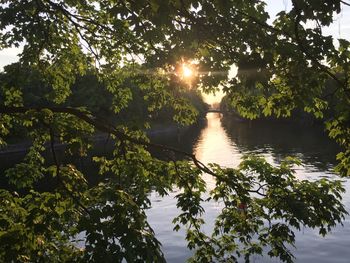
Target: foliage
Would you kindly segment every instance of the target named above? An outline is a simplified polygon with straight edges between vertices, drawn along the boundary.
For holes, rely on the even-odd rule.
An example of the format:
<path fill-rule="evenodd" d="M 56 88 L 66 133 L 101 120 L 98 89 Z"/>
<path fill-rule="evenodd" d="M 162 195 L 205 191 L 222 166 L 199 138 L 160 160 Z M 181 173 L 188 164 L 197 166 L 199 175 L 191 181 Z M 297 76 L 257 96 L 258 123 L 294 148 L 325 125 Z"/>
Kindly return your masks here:
<path fill-rule="evenodd" d="M 339 181 L 330 182 L 323 179 L 312 182 L 305 180 L 299 180 L 295 177 L 292 164 L 300 164 L 298 160 L 287 158 L 277 167 L 273 167 L 262 158 L 251 156 L 246 156 L 237 169 L 228 168 L 223 169 L 216 165 L 211 166 L 216 176 L 216 188 L 210 192 L 211 198 L 224 203 L 224 207 L 215 222 L 215 227 L 211 236 L 203 236 L 203 233 L 197 232 L 196 226 L 192 227 L 190 241 L 198 248 L 192 262 L 236 262 L 242 255 L 248 262 L 250 256 L 254 254 L 263 254 L 264 248 L 268 247 L 266 253 L 272 257 L 277 257 L 286 262 L 293 262 L 293 256 L 287 245 L 293 245 L 295 241 L 295 230 L 300 230 L 302 226 L 318 228 L 321 235 L 325 235 L 337 223 L 341 222 L 342 217 L 339 213 L 346 213 L 339 199 L 344 191 Z M 198 220 L 195 224 L 199 224 Z"/>
<path fill-rule="evenodd" d="M 194 90 L 183 89 L 179 90 L 176 86 L 169 86 L 168 91 L 163 94 L 164 99 L 163 103 L 155 98 L 160 94 L 156 91 L 151 91 L 150 86 L 145 84 L 146 78 L 139 76 L 129 76 L 125 75 L 124 79 L 120 79 L 117 87 L 112 87 L 121 94 L 111 96 L 109 82 L 100 80 L 93 70 L 89 69 L 84 75 L 78 75 L 71 87 L 71 94 L 63 104 L 67 107 L 83 107 L 93 113 L 100 118 L 104 118 L 114 125 L 119 124 L 131 123 L 135 125 L 139 125 L 145 122 L 160 122 L 171 123 L 181 119 L 176 115 L 180 113 L 173 109 L 172 104 L 183 105 L 193 105 L 186 113 L 192 114 L 192 122 L 199 115 L 203 115 L 207 108 L 207 106 L 203 101 L 200 94 Z M 54 105 L 48 96 L 50 89 L 47 84 L 43 81 L 44 77 L 40 72 L 28 66 L 22 65 L 18 62 L 4 67 L 4 71 L 0 75 L 0 82 L 6 90 L 16 89 L 20 91 L 26 106 L 36 106 L 49 107 Z M 16 136 L 21 136 L 22 131 L 21 127 L 17 127 L 16 132 Z M 136 66 L 129 70 L 136 71 Z M 123 67 L 124 71 L 129 69 Z M 169 102 L 171 96 L 172 102 Z"/>
<path fill-rule="evenodd" d="M 186 89 L 197 87 L 209 92 L 222 85 L 228 99 L 242 115 L 252 118 L 264 115 L 288 116 L 297 108 L 307 111 L 324 120 L 332 138 L 344 147 L 344 152 L 339 154 L 338 172 L 345 177 L 350 172 L 349 99 L 349 41 L 322 35 L 322 27 L 332 23 L 334 13 L 340 13 L 342 1 L 327 1 L 322 5 L 312 0 L 294 0 L 291 11 L 281 11 L 271 25 L 264 1 L 151 0 L 147 1 L 39 0 L 14 1 L 2 0 L 0 7 L 0 48 L 23 47 L 18 64 L 7 67 L 1 76 L 0 97 L 0 145 L 18 130 L 33 142 L 24 160 L 5 172 L 12 189 L 0 189 L 0 261 L 39 262 L 100 262 L 164 262 L 164 255 L 145 214 L 151 204 L 149 198 L 150 190 L 165 196 L 174 186 L 182 191 L 177 197 L 181 214 L 174 219 L 175 230 L 185 226 L 189 248 L 197 249 L 192 261 L 209 262 L 234 262 L 241 256 L 247 261 L 252 254 L 261 254 L 265 247 L 269 255 L 290 263 L 293 259 L 287 244 L 294 245 L 294 229 L 304 225 L 315 228 L 323 235 L 343 219 L 346 212 L 340 201 L 343 189 L 339 181 L 299 181 L 293 174 L 293 160 L 287 160 L 275 168 L 258 157 L 247 157 L 237 169 L 206 166 L 189 153 L 149 142 L 141 128 L 148 126 L 147 119 L 136 119 L 137 127 L 126 119 L 128 110 L 132 108 L 150 117 L 163 111 L 170 112 L 173 119 L 184 125 L 193 122 L 197 112 L 182 95 L 193 96 Z M 102 156 L 92 157 L 99 169 L 94 185 L 72 162 L 58 153 L 56 143 L 65 143 L 64 156 L 86 156 L 92 146 L 91 137 L 98 131 L 110 134 L 114 147 L 112 157 Z M 216 186 L 209 197 L 225 204 L 216 222 L 213 234 L 207 235 L 201 231 L 204 197 L 206 192 L 205 183 L 201 178 L 201 173 L 208 173 L 216 178 Z M 175 71 L 186 59 L 192 59 L 199 71 L 188 86 Z M 227 71 L 233 63 L 239 67 L 236 78 L 228 79 Z M 154 148 L 163 151 L 165 158 L 160 161 L 149 153 Z M 81 232 L 85 235 L 84 246 L 80 248 L 76 241 Z M 50 191 L 39 188 L 43 180 L 50 180 Z M 175 160 L 174 155 L 182 155 L 186 161 Z M 325 85 L 327 81 L 334 81 L 334 87 Z M 44 154 L 45 149 L 50 150 L 50 157 Z M 305 26 L 316 22 L 316 27 Z"/>

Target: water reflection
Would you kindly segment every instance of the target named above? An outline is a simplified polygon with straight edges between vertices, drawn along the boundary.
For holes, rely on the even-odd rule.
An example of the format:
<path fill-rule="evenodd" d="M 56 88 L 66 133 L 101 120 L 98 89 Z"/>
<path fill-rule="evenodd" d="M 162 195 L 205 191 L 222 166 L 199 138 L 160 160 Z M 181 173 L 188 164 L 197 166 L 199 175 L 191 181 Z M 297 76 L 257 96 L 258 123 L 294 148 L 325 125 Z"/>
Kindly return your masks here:
<path fill-rule="evenodd" d="M 208 113 L 206 121 L 186 131 L 152 136 L 152 140 L 158 143 L 170 145 L 195 154 L 203 163 L 217 163 L 224 166 L 231 167 L 237 166 L 243 154 L 252 153 L 259 153 L 266 157 L 269 162 L 277 163 L 287 155 L 298 156 L 305 165 L 297 169 L 298 177 L 314 179 L 326 176 L 336 177 L 330 172 L 335 163 L 334 157 L 339 148 L 328 139 L 321 129 L 281 123 L 241 122 L 228 117 L 224 117 L 217 113 Z M 350 242 L 350 217 L 347 217 L 344 223 L 344 227 L 338 226 L 326 238 L 322 238 L 318 235 L 317 230 L 307 229 L 297 233 L 295 254 L 297 262 L 349 262 L 350 254 L 349 246 Z M 172 219 L 180 213 L 176 208 L 175 191 L 163 199 L 152 193 L 153 206 L 148 213 L 149 220 L 163 246 L 168 262 L 173 263 L 184 262 L 192 254 L 186 247 L 184 231 L 172 232 L 173 227 Z M 209 232 L 212 226 L 215 217 L 223 206 L 219 203 L 205 203 L 206 217 L 205 231 Z M 11 166 L 23 157 L 23 153 L 16 155 L 6 155 L 0 156 L 1 170 Z M 90 176 L 96 178 L 97 168 L 92 165 L 90 158 L 79 160 L 78 165 L 83 172 L 89 172 Z M 110 151 L 110 145 L 103 140 L 99 149 L 95 154 L 105 154 Z M 268 258 L 255 257 L 252 262 L 277 262 L 279 261 Z M 350 196 L 347 192 L 344 197 L 344 203 L 349 211 L 350 205 Z M 208 175 L 205 179 L 211 188 L 216 183 Z M 348 192 L 350 188 L 349 181 L 345 181 L 345 186 Z M 161 152 L 153 152 L 156 156 L 163 157 Z"/>
<path fill-rule="evenodd" d="M 193 148 L 194 153 L 198 159 L 205 163 L 214 163 L 220 162 L 221 165 L 229 167 L 235 166 L 239 163 L 240 159 L 236 157 L 238 157 L 240 151 L 236 144 L 232 143 L 226 131 L 222 128 L 220 114 L 216 113 L 208 113 L 207 116 L 208 124 L 206 128 L 202 130 L 201 134 L 199 138 L 196 142 Z"/>
<path fill-rule="evenodd" d="M 335 163 L 335 155 L 339 149 L 333 142 L 328 139 L 321 129 L 310 127 L 306 127 L 284 123 L 241 122 L 221 115 L 217 113 L 207 113 L 207 125 L 201 132 L 199 136 L 193 136 L 198 139 L 193 143 L 182 143 L 181 138 L 173 145 L 187 148 L 191 145 L 197 158 L 206 163 L 217 163 L 224 166 L 237 166 L 243 154 L 252 153 L 258 153 L 266 157 L 269 162 L 277 163 L 283 158 L 289 155 L 299 157 L 305 165 L 297 168 L 297 175 L 302 178 L 316 179 L 324 176 L 336 177 L 330 172 Z M 296 248 L 292 251 L 296 257 L 296 262 L 349 262 L 350 254 L 348 247 L 350 243 L 350 217 L 344 221 L 344 227 L 338 226 L 325 238 L 320 237 L 317 230 L 307 229 L 296 233 Z M 152 208 L 148 213 L 150 221 L 163 245 L 167 260 L 172 263 L 184 262 L 192 253 L 187 249 L 183 231 L 177 233 L 171 231 L 172 227 L 171 221 L 179 212 L 176 208 L 175 192 L 160 202 L 154 203 Z M 206 215 L 206 222 L 205 231 L 209 232 L 215 217 L 223 206 L 219 203 L 205 203 Z M 255 256 L 251 262 L 279 262 L 278 260 L 267 257 L 261 257 Z M 349 211 L 350 205 L 350 198 L 347 193 L 344 197 L 344 203 Z M 211 189 L 215 182 L 208 175 L 205 179 Z M 350 190 L 349 181 L 345 181 L 346 190 Z"/>

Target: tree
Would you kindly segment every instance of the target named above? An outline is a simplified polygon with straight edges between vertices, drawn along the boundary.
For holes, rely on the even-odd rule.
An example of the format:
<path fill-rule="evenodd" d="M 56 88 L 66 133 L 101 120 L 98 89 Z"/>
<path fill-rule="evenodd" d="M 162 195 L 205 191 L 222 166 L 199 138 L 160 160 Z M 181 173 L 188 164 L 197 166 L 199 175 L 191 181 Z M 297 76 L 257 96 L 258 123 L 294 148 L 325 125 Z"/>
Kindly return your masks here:
<path fill-rule="evenodd" d="M 2 0 L 0 9 L 1 47 L 23 46 L 19 64 L 37 73 L 45 93 L 40 104 L 29 104 L 22 81 L 1 82 L 0 123 L 1 143 L 4 144 L 16 127 L 21 127 L 32 141 L 32 146 L 23 161 L 5 172 L 8 182 L 16 189 L 0 189 L 0 260 L 5 261 L 38 261 L 63 262 L 67 261 L 164 262 L 161 247 L 147 221 L 145 210 L 150 207 L 149 192 L 155 191 L 164 196 L 175 186 L 182 190 L 177 203 L 182 212 L 174 221 L 176 230 L 184 226 L 187 231 L 188 246 L 197 250 L 192 260 L 200 262 L 235 262 L 241 255 L 248 261 L 251 254 L 260 254 L 265 246 L 269 255 L 291 263 L 293 256 L 285 244 L 294 244 L 293 226 L 298 229 L 302 225 L 318 228 L 322 236 L 343 219 L 346 212 L 341 202 L 341 194 L 344 190 L 339 181 L 320 180 L 313 182 L 297 180 L 294 176 L 292 166 L 299 161 L 289 158 L 275 168 L 259 157 L 246 157 L 237 169 L 225 169 L 213 164 L 207 167 L 191 154 L 167 146 L 151 143 L 142 131 L 131 129 L 126 123 L 113 126 L 87 107 L 68 107 L 65 103 L 73 94 L 72 86 L 78 76 L 93 72 L 112 99 L 110 114 L 119 115 L 133 100 L 131 85 L 142 89 L 143 99 L 150 113 L 166 107 L 173 107 L 175 121 L 186 124 L 194 120 L 195 113 L 177 93 L 189 87 L 175 73 L 182 62 L 178 58 L 191 59 L 199 72 L 190 85 L 208 92 L 215 90 L 219 84 L 223 85 L 228 99 L 242 115 L 253 118 L 261 115 L 289 116 L 294 108 L 300 108 L 320 118 L 330 109 L 332 113 L 331 118 L 325 121 L 330 135 L 344 147 L 344 152 L 338 155 L 340 162 L 337 171 L 345 176 L 350 174 L 349 97 L 349 40 L 339 39 L 336 46 L 332 37 L 322 35 L 322 27 L 332 23 L 334 12 L 340 13 L 342 1 L 326 0 L 323 5 L 313 0 L 293 0 L 293 9 L 280 12 L 272 24 L 267 22 L 268 14 L 262 1 L 151 0 L 133 1 L 78 1 L 38 0 L 12 1 Z M 99 182 L 93 185 L 71 162 L 63 162 L 55 147 L 56 141 L 67 144 L 65 154 L 84 155 L 92 145 L 91 136 L 97 131 L 112 135 L 114 148 L 112 157 L 100 156 L 92 157 L 99 167 Z M 218 217 L 212 235 L 206 235 L 201 231 L 205 185 L 201 173 L 208 173 L 216 178 L 216 187 L 210 194 L 212 199 L 224 201 L 225 206 Z M 84 249 L 77 248 L 72 241 L 79 232 L 85 232 L 86 240 Z M 36 187 L 43 179 L 50 180 L 52 190 L 42 192 Z M 154 148 L 162 150 L 167 157 L 164 161 L 153 157 L 149 151 Z M 237 78 L 228 79 L 227 71 L 233 63 L 239 67 Z M 47 145 L 51 152 L 51 161 L 42 155 Z M 330 91 L 324 84 L 331 79 L 335 87 Z M 327 104 L 327 97 L 333 97 L 335 105 Z M 185 160 L 180 162 L 173 155 L 182 155 Z M 318 26 L 313 27 L 305 26 L 314 23 Z"/>

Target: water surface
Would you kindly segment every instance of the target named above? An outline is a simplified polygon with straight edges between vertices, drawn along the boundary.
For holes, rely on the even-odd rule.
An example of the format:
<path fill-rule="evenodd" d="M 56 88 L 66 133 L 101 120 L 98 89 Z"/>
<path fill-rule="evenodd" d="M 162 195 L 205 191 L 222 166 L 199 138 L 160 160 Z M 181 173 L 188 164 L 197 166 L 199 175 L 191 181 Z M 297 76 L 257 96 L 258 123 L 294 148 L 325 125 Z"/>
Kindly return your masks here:
<path fill-rule="evenodd" d="M 218 113 L 207 113 L 207 124 L 198 135 L 192 136 L 193 142 L 185 142 L 178 138 L 171 143 L 186 150 L 191 149 L 198 159 L 205 163 L 216 163 L 228 167 L 234 167 L 238 165 L 243 154 L 256 153 L 265 157 L 269 162 L 277 164 L 286 156 L 295 156 L 302 160 L 303 166 L 297 167 L 296 173 L 299 178 L 312 180 L 323 177 L 339 179 L 332 172 L 335 163 L 335 155 L 339 149 L 324 133 L 320 128 L 284 123 L 244 122 L 227 117 L 223 117 Z M 350 217 L 347 217 L 343 226 L 339 225 L 329 234 L 324 238 L 318 235 L 318 230 L 306 229 L 296 232 L 296 248 L 292 249 L 297 262 L 340 262 L 350 262 Z M 166 197 L 161 198 L 152 193 L 153 204 L 152 208 L 148 213 L 149 219 L 157 234 L 157 238 L 161 241 L 167 260 L 172 263 L 185 262 L 192 252 L 186 248 L 185 235 L 184 231 L 172 232 L 173 225 L 171 221 L 179 212 L 176 208 L 175 192 Z M 207 223 L 204 230 L 209 234 L 215 217 L 223 206 L 219 203 L 212 202 L 204 204 L 206 211 L 205 219 Z M 344 184 L 347 191 L 343 200 L 348 210 L 350 210 L 350 184 L 347 179 Z M 278 262 L 280 260 L 257 256 L 252 258 L 252 262 Z M 215 183 L 210 176 L 204 176 L 209 188 L 213 187 Z"/>
<path fill-rule="evenodd" d="M 299 178 L 312 180 L 324 177 L 338 179 L 331 171 L 336 163 L 335 156 L 339 149 L 336 144 L 327 138 L 322 129 L 308 126 L 300 126 L 295 124 L 281 123 L 251 122 L 242 122 L 229 117 L 224 117 L 217 113 L 207 113 L 205 125 L 199 125 L 182 134 L 158 134 L 152 139 L 158 142 L 176 147 L 195 154 L 198 159 L 205 163 L 216 163 L 228 167 L 237 167 L 243 154 L 254 153 L 262 155 L 271 163 L 277 164 L 286 156 L 296 156 L 302 160 L 303 166 L 297 167 L 296 172 Z M 350 217 L 348 216 L 344 222 L 344 226 L 338 226 L 324 238 L 318 235 L 318 230 L 306 229 L 296 233 L 296 248 L 292 251 L 296 257 L 296 262 L 327 263 L 350 263 Z M 186 248 L 185 231 L 174 232 L 172 221 L 179 213 L 176 207 L 175 191 L 168 196 L 163 199 L 152 192 L 152 208 L 147 212 L 149 220 L 162 244 L 168 262 L 173 263 L 184 262 L 193 253 Z M 209 234 L 215 218 L 222 208 L 220 203 L 211 202 L 203 204 L 206 211 L 205 217 L 206 223 L 204 230 Z M 23 158 L 24 153 L 16 154 L 0 154 L 0 170 L 2 171 L 16 163 Z M 92 178 L 96 178 L 97 167 L 87 158 L 76 160 L 77 166 L 83 173 L 87 173 Z M 347 191 L 344 196 L 344 202 L 348 211 L 350 211 L 350 183 L 347 179 L 344 184 Z M 96 154 L 104 154 L 110 151 L 111 146 L 106 142 L 102 142 Z M 279 262 L 279 260 L 256 256 L 252 258 L 252 262 Z M 209 175 L 203 175 L 210 189 L 216 183 Z M 1 179 L 0 186 L 7 187 L 5 182 Z M 50 181 L 44 186 L 49 189 Z M 154 153 L 161 158 L 161 153 Z"/>

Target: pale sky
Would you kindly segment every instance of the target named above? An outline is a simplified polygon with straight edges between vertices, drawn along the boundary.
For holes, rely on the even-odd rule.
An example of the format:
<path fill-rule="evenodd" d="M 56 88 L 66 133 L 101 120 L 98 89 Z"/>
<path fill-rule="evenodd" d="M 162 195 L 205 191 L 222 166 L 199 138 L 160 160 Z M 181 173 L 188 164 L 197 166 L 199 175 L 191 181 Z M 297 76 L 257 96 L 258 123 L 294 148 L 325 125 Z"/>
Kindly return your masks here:
<path fill-rule="evenodd" d="M 341 38 L 350 39 L 350 7 L 343 5 L 343 9 L 341 13 L 336 16 L 333 24 L 329 27 L 323 29 L 324 35 L 332 35 L 336 38 Z M 267 4 L 267 10 L 269 13 L 272 21 L 276 14 L 281 11 L 290 9 L 292 5 L 290 0 L 264 0 Z M 4 66 L 12 63 L 18 61 L 18 57 L 17 55 L 21 52 L 21 48 L 9 48 L 0 50 L 0 72 Z M 207 103 L 211 103 L 220 102 L 223 95 L 222 92 L 219 92 L 215 95 L 212 94 L 208 95 L 204 95 L 204 98 Z M 232 68 L 232 72 L 229 73 L 233 76 L 236 69 Z"/>
<path fill-rule="evenodd" d="M 17 56 L 21 51 L 21 49 L 17 48 L 5 48 L 7 49 L 0 50 L 0 70 L 2 71 L 4 66 L 15 62 L 18 61 L 18 56 Z"/>

